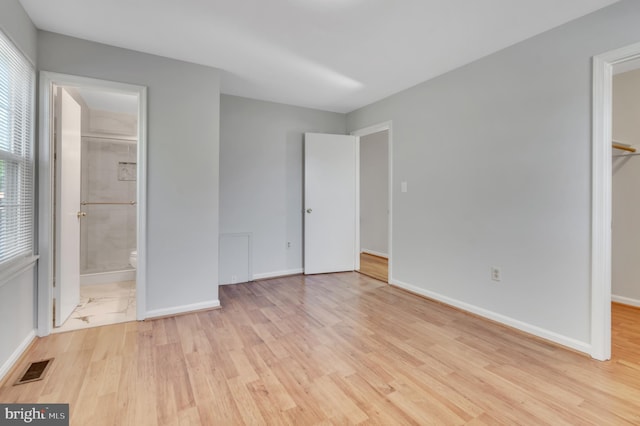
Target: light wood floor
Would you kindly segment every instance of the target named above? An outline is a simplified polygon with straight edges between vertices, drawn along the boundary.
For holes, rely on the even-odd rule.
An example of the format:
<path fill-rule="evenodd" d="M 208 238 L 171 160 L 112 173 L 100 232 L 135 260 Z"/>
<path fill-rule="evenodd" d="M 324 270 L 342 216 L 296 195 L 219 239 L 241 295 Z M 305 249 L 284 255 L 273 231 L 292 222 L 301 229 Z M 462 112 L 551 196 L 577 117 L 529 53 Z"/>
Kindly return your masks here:
<path fill-rule="evenodd" d="M 614 306 L 614 361 L 602 363 L 402 291 L 356 272 L 306 277 L 298 276 L 220 287 L 223 309 L 157 320 L 113 325 L 52 335 L 37 341 L 28 353 L 28 361 L 56 356 L 45 380 L 19 386 L 6 383 L 0 388 L 0 402 L 70 402 L 72 425 L 212 425 L 263 424 L 309 425 L 316 424 L 438 424 L 613 425 L 640 424 L 639 310 Z M 11 383 L 28 362 L 25 358 L 8 377 Z"/>
<path fill-rule="evenodd" d="M 366 253 L 360 253 L 360 268 L 358 272 L 387 283 L 388 281 L 388 260 L 384 258 Z"/>

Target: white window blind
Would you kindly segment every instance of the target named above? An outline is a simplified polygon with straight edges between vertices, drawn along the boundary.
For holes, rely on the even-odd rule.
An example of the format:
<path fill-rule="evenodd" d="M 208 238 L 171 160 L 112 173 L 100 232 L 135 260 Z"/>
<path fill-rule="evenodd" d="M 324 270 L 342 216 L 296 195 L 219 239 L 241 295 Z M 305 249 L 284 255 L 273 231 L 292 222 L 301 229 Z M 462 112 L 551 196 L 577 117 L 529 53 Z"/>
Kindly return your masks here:
<path fill-rule="evenodd" d="M 34 185 L 33 136 L 35 71 L 32 65 L 6 36 L 0 30 L 0 265 L 22 256 L 33 254 L 34 224 Z"/>

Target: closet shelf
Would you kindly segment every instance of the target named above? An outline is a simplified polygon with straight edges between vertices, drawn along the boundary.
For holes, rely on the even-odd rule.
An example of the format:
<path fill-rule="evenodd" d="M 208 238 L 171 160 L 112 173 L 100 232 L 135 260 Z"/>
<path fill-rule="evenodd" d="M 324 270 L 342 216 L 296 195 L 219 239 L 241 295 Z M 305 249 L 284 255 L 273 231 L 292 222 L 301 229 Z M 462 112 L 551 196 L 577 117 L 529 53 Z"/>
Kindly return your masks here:
<path fill-rule="evenodd" d="M 613 141 L 612 146 L 613 148 L 630 152 L 634 153 L 635 151 L 636 153 L 636 149 L 626 145 L 614 142 Z"/>

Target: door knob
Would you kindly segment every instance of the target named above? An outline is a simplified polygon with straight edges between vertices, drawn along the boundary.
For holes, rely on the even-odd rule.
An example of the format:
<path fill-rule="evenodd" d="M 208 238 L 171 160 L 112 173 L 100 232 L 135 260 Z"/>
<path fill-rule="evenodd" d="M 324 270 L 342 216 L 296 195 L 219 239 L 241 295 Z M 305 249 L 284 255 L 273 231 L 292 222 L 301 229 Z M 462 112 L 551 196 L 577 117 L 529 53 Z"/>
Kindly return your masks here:
<path fill-rule="evenodd" d="M 310 208 L 309 208 L 305 211 L 310 214 L 311 212 L 312 214 L 312 209 Z"/>
<path fill-rule="evenodd" d="M 78 211 L 80 212 L 77 212 L 77 218 L 80 219 L 82 217 L 86 217 L 87 213 L 82 211 Z"/>

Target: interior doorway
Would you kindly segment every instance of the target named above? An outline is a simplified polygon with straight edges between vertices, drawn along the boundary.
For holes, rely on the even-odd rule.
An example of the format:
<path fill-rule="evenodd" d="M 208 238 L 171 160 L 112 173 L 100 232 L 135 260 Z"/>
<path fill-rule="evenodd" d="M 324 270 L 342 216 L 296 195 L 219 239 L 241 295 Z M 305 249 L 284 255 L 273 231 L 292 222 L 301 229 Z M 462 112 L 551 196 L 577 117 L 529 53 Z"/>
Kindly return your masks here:
<path fill-rule="evenodd" d="M 54 238 L 56 242 L 54 250 L 54 331 L 58 332 L 131 321 L 136 319 L 135 272 L 137 256 L 136 231 L 137 201 L 136 180 L 137 158 L 138 98 L 136 94 L 123 93 L 87 86 L 70 87 L 54 85 L 54 190 L 56 197 Z"/>
<path fill-rule="evenodd" d="M 640 64 L 634 64 L 638 67 L 614 66 L 612 101 L 612 134 L 613 144 L 612 167 L 612 301 L 631 306 L 640 307 L 640 263 L 637 258 L 640 251 L 640 228 L 637 219 L 640 214 L 640 149 L 640 127 L 637 122 L 640 115 Z"/>
<path fill-rule="evenodd" d="M 638 345 L 634 336 L 640 322 L 640 263 L 637 258 L 640 251 L 640 228 L 637 219 L 640 214 L 640 193 L 637 189 L 640 185 L 640 128 L 637 121 L 640 116 L 640 61 L 628 61 L 613 67 L 612 102 L 612 137 L 613 141 L 612 176 L 612 273 L 611 283 L 612 317 L 611 323 L 612 333 L 612 359 L 618 361 L 623 360 L 631 364 L 639 364 L 640 354 Z"/>
<path fill-rule="evenodd" d="M 360 215 L 359 219 L 360 231 L 360 242 L 359 246 L 360 266 L 359 272 L 388 283 L 388 229 L 389 195 L 388 187 L 389 171 L 388 129 L 383 131 L 361 136 L 359 142 L 359 178 Z"/>
<path fill-rule="evenodd" d="M 391 245 L 392 185 L 392 166 L 391 121 L 352 132 L 352 135 L 359 137 L 357 153 L 358 161 L 357 210 L 358 217 L 357 244 L 358 252 L 357 271 L 387 283 L 391 282 Z"/>
<path fill-rule="evenodd" d="M 377 270 L 376 278 L 388 283 L 392 283 L 392 156 L 392 122 L 387 122 L 352 132 L 350 136 L 309 133 L 305 133 L 304 252 L 304 274 L 327 273 L 341 271 L 361 271 L 361 263 L 367 263 Z M 377 250 L 365 246 L 363 253 L 361 241 L 361 187 L 360 162 L 361 139 L 365 138 L 365 144 L 370 134 L 374 140 L 379 138 L 387 155 L 382 154 L 382 161 L 387 163 L 382 171 L 383 179 L 374 181 L 373 191 L 378 192 L 375 202 L 379 205 L 382 198 L 382 207 L 378 208 L 376 225 L 381 229 L 382 238 L 378 238 Z M 364 239 L 366 246 L 371 236 L 367 234 Z M 382 174 L 374 167 L 372 173 Z M 340 235 L 339 240 L 334 237 Z"/>
<path fill-rule="evenodd" d="M 357 224 L 356 204 L 357 184 L 357 137 L 344 135 L 313 133 L 305 133 L 304 150 L 304 274 L 314 274 L 351 271 L 356 270 Z"/>
<path fill-rule="evenodd" d="M 145 293 L 146 167 L 146 91 L 143 87 L 66 75 L 42 72 L 40 82 L 41 92 L 40 129 L 40 188 L 50 188 L 50 192 L 42 189 L 39 195 L 39 245 L 40 257 L 38 303 L 38 331 L 40 335 L 145 318 Z"/>
<path fill-rule="evenodd" d="M 613 139 L 612 121 L 613 83 L 614 67 L 629 66 L 635 64 L 640 58 L 640 43 L 632 45 L 594 56 L 593 61 L 593 134 L 592 155 L 593 159 L 592 178 L 592 269 L 591 278 L 592 298 L 591 321 L 591 357 L 603 361 L 611 358 L 612 331 L 611 329 L 612 281 L 612 172 Z"/>

